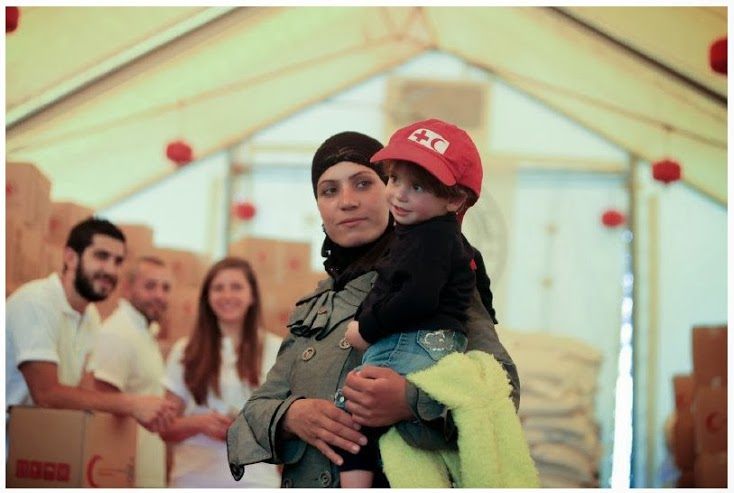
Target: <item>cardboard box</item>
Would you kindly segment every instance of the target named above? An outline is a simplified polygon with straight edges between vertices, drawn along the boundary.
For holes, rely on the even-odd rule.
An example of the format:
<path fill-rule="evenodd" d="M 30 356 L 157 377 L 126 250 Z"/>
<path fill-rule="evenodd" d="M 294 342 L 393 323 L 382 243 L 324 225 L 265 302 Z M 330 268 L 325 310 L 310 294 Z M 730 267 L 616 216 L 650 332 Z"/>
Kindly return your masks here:
<path fill-rule="evenodd" d="M 691 411 L 691 406 L 693 401 L 694 387 L 693 375 L 675 375 L 673 378 L 673 382 L 676 410 L 681 411 Z"/>
<path fill-rule="evenodd" d="M 260 283 L 274 283 L 279 280 L 278 267 L 280 261 L 279 246 L 280 242 L 276 240 L 260 238 L 243 238 L 229 245 L 228 254 L 231 256 L 235 256 L 246 259 L 251 265 Z"/>
<path fill-rule="evenodd" d="M 297 301 L 315 290 L 320 280 L 326 279 L 326 274 L 307 271 L 302 273 L 290 275 L 289 281 L 274 283 L 264 280 L 259 282 L 263 311 L 263 326 L 268 330 L 282 337 L 287 333 L 286 324 Z"/>
<path fill-rule="evenodd" d="M 694 483 L 695 487 L 715 488 L 727 488 L 727 452 L 719 452 L 711 454 L 706 453 L 698 455 L 695 460 L 694 473 Z"/>
<path fill-rule="evenodd" d="M 696 387 L 714 387 L 727 385 L 727 328 L 724 324 L 720 326 L 702 326 L 694 327 L 692 331 L 693 374 Z"/>
<path fill-rule="evenodd" d="M 286 325 L 291 313 L 293 306 L 288 307 L 284 306 L 263 309 L 262 320 L 263 327 L 268 331 L 277 335 L 283 338 L 287 335 L 288 331 Z"/>
<path fill-rule="evenodd" d="M 6 219 L 12 217 L 26 225 L 40 229 L 41 234 L 45 234 L 51 210 L 50 192 L 51 184 L 48 178 L 35 166 L 29 163 L 16 163 L 8 162 L 6 166 Z"/>
<path fill-rule="evenodd" d="M 295 276 L 310 273 L 311 249 L 310 243 L 300 242 L 281 242 L 282 251 L 281 272 L 281 278 L 285 280 Z"/>
<path fill-rule="evenodd" d="M 53 272 L 61 272 L 63 268 L 63 248 L 59 246 L 47 243 L 44 244 L 45 258 L 45 264 L 43 276 L 47 276 Z"/>
<path fill-rule="evenodd" d="M 199 294 L 199 287 L 175 286 L 174 287 L 170 297 L 168 308 L 160 323 L 161 329 L 158 336 L 159 339 L 169 341 L 172 343 L 179 339 L 190 335 L 196 322 L 198 310 Z"/>
<path fill-rule="evenodd" d="M 727 417 L 727 387 L 699 387 L 696 391 L 693 404 L 694 436 L 695 450 L 697 454 L 718 452 L 727 450 L 727 432 L 728 428 Z"/>
<path fill-rule="evenodd" d="M 66 244 L 70 230 L 77 224 L 93 215 L 94 211 L 92 209 L 70 202 L 55 202 L 51 204 L 51 210 L 48 222 L 48 228 L 46 238 L 47 242 L 62 247 Z"/>
<path fill-rule="evenodd" d="M 6 468 L 6 487 L 133 487 L 135 477 L 136 422 L 130 417 L 119 417 L 106 413 L 18 406 L 11 408 L 8 430 L 9 453 Z"/>
<path fill-rule="evenodd" d="M 681 470 L 693 468 L 695 454 L 694 437 L 694 423 L 692 413 L 688 411 L 677 411 L 673 427 L 673 454 L 677 467 Z"/>
<path fill-rule="evenodd" d="M 19 285 L 41 277 L 45 274 L 46 264 L 42 230 L 39 226 L 33 227 L 13 217 L 6 220 L 6 285 L 11 284 Z"/>
<path fill-rule="evenodd" d="M 680 471 L 680 475 L 676 483 L 675 488 L 690 488 L 694 487 L 695 483 L 694 469 L 685 469 Z"/>
<path fill-rule="evenodd" d="M 158 257 L 165 262 L 172 274 L 174 279 L 174 289 L 177 287 L 199 287 L 203 279 L 206 272 L 206 264 L 200 255 L 196 253 L 184 250 L 155 248 L 146 252 L 140 252 L 144 255 L 153 255 Z"/>
<path fill-rule="evenodd" d="M 149 226 L 138 224 L 115 224 L 123 233 L 126 239 L 126 247 L 127 255 L 126 257 L 128 261 L 133 260 L 137 257 L 143 255 L 153 249 L 153 231 Z"/>
<path fill-rule="evenodd" d="M 310 244 L 303 242 L 292 242 L 261 238 L 244 238 L 229 244 L 229 255 L 243 258 L 249 261 L 260 282 L 273 284 L 282 282 L 295 276 L 310 272 Z"/>

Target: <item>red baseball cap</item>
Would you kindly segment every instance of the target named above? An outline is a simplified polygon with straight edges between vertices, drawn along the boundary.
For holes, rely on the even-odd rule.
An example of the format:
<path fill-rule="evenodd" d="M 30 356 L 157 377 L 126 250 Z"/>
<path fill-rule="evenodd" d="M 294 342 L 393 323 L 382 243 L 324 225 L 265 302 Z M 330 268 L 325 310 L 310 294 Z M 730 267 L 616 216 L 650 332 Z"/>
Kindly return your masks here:
<path fill-rule="evenodd" d="M 385 160 L 399 160 L 412 162 L 426 169 L 442 183 L 448 186 L 459 184 L 468 188 L 480 196 L 483 170 L 479 153 L 471 138 L 465 131 L 454 125 L 438 119 L 428 119 L 411 124 L 396 131 L 391 137 L 387 146 L 373 155 L 370 161 L 374 163 Z"/>

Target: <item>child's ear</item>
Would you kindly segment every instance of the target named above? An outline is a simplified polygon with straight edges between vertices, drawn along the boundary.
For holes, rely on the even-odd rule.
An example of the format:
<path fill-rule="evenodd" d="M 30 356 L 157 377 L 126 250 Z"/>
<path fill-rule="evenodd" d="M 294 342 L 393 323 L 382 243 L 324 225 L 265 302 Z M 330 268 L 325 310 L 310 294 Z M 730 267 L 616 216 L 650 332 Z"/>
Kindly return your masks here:
<path fill-rule="evenodd" d="M 447 205 L 447 212 L 457 212 L 464 204 L 466 200 L 466 197 L 462 195 L 457 197 L 450 198 Z"/>

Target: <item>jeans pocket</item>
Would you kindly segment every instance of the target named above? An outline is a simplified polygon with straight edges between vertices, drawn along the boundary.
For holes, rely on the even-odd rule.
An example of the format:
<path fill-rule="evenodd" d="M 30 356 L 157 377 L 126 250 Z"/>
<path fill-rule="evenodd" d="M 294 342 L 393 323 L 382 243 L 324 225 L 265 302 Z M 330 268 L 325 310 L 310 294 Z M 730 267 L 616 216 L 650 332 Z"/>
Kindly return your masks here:
<path fill-rule="evenodd" d="M 417 331 L 417 344 L 427 352 L 434 361 L 437 361 L 449 354 L 455 352 L 463 352 L 466 347 L 466 336 L 453 330 L 441 329 L 437 330 L 421 330 Z"/>

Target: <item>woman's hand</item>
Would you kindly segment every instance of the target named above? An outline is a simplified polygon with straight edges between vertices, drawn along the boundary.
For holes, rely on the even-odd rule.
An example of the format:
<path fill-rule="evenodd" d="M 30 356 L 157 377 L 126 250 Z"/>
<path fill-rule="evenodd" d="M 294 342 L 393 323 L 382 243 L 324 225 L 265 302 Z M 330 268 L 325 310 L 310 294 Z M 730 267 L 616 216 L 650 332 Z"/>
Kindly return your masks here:
<path fill-rule="evenodd" d="M 298 399 L 291 404 L 285 415 L 283 425 L 283 431 L 297 436 L 302 440 L 318 449 L 321 453 L 335 464 L 341 465 L 342 459 L 331 447 L 335 446 L 356 453 L 361 445 L 365 445 L 367 441 L 366 437 L 357 431 L 360 427 L 352 419 L 348 413 L 336 407 L 332 402 L 321 399 Z"/>
<path fill-rule="evenodd" d="M 364 351 L 368 348 L 370 344 L 365 341 L 362 337 L 359 331 L 359 323 L 355 320 L 353 320 L 348 323 L 345 338 L 350 344 L 351 346 L 360 351 Z"/>
<path fill-rule="evenodd" d="M 413 414 L 406 400 L 405 392 L 407 384 L 405 378 L 389 368 L 372 366 L 367 366 L 358 371 L 353 371 L 348 374 L 342 391 L 346 400 L 346 407 L 352 414 L 353 420 L 359 424 L 374 427 L 391 425 L 401 421 L 412 419 Z"/>
<path fill-rule="evenodd" d="M 208 413 L 195 416 L 200 433 L 204 434 L 216 440 L 225 441 L 228 427 L 232 424 L 233 419 L 227 416 L 221 414 L 215 411 L 212 411 Z"/>

